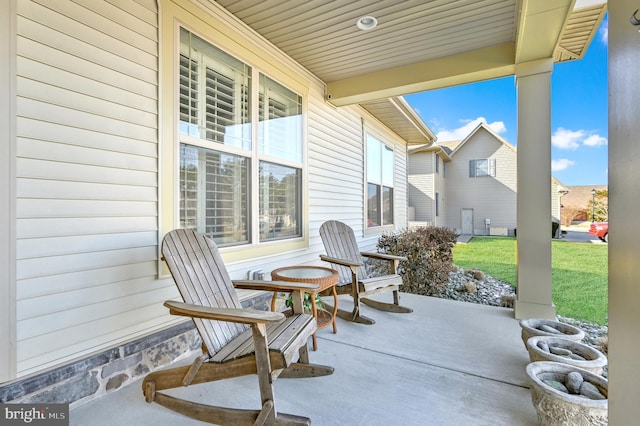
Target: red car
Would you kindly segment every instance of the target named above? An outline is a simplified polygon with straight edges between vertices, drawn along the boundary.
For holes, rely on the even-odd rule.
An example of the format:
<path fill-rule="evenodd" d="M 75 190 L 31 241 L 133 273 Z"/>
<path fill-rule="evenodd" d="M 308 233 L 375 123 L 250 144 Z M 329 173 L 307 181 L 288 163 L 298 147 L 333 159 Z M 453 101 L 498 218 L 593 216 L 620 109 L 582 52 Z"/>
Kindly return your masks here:
<path fill-rule="evenodd" d="M 592 222 L 589 231 L 590 235 L 596 236 L 605 242 L 608 242 L 608 222 Z"/>

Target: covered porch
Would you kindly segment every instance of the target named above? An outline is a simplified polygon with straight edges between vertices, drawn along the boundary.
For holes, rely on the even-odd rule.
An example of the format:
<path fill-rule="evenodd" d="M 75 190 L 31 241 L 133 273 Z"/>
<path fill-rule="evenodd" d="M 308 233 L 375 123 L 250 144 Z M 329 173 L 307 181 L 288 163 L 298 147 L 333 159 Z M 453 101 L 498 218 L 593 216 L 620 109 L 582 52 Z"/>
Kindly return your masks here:
<path fill-rule="evenodd" d="M 519 100 L 519 151 L 529 162 L 519 169 L 519 291 L 515 317 L 555 315 L 551 294 L 550 241 L 541 230 L 548 224 L 550 165 L 549 77 L 554 62 L 568 59 L 567 38 L 584 37 L 579 44 L 586 47 L 594 34 L 571 25 L 573 11 L 602 1 L 568 0 L 551 3 L 528 0 L 487 0 L 480 9 L 475 1 L 427 3 L 437 9 L 416 15 L 404 1 L 386 11 L 368 10 L 364 6 L 381 6 L 383 2 L 355 2 L 354 18 L 368 12 L 377 16 L 384 29 L 385 17 L 396 18 L 401 31 L 393 44 L 385 33 L 363 32 L 358 39 L 337 32 L 317 10 L 306 14 L 308 22 L 289 16 L 308 38 L 299 38 L 282 15 L 301 11 L 284 1 L 277 10 L 260 1 L 274 17 L 267 19 L 245 2 L 168 0 L 130 2 L 136 13 L 110 16 L 78 9 L 93 2 L 59 2 L 78 15 L 67 18 L 44 2 L 11 0 L 0 8 L 5 36 L 0 44 L 0 86 L 7 95 L 0 110 L 4 138 L 0 192 L 7 208 L 1 210 L 2 305 L 0 371 L 3 381 L 60 360 L 83 355 L 133 334 L 162 327 L 168 320 L 160 302 L 174 295 L 173 285 L 164 276 L 156 251 L 161 234 L 175 227 L 173 199 L 164 193 L 177 185 L 169 175 L 174 130 L 160 127 L 178 122 L 169 98 L 176 93 L 171 79 L 175 18 L 191 13 L 188 23 L 213 39 L 234 47 L 236 55 L 249 56 L 277 77 L 290 71 L 309 87 L 310 109 L 316 123 L 341 121 L 345 113 L 359 125 L 363 108 L 373 116 L 385 116 L 387 100 L 409 93 L 515 74 Z M 336 336 L 323 332 L 314 360 L 335 366 L 338 372 L 329 379 L 318 379 L 303 391 L 293 382 L 278 382 L 279 410 L 310 415 L 318 424 L 349 424 L 355 422 L 453 424 L 473 418 L 475 424 L 526 424 L 536 422 L 527 389 L 504 378 L 523 377 L 526 357 L 513 311 L 428 299 L 418 301 L 414 318 L 389 318 L 376 312 L 377 325 L 369 330 L 342 323 Z M 636 6 L 629 0 L 611 1 L 610 132 L 611 195 L 610 298 L 611 338 L 611 420 L 623 424 L 637 418 L 638 288 L 635 266 L 639 249 L 635 216 L 638 206 L 638 145 L 633 131 L 638 112 L 635 61 L 638 31 L 628 21 Z M 158 407 L 145 405 L 136 384 L 72 411 L 71 424 L 174 424 L 185 421 Z M 36 75 L 57 90 L 50 78 L 67 82 L 66 74 L 51 73 L 34 65 L 79 72 L 81 67 L 43 46 L 52 41 L 77 49 L 86 69 L 100 81 L 79 98 L 31 85 Z M 102 138 L 114 123 L 135 117 L 119 106 L 141 108 L 138 98 L 94 103 L 97 94 L 113 94 L 103 86 L 124 86 L 122 76 L 104 84 L 100 79 L 125 70 L 138 72 L 145 67 L 135 86 L 146 93 L 146 109 L 139 123 L 128 123 L 117 137 Z M 350 130 L 338 135 L 318 132 L 323 126 L 312 127 L 311 184 L 323 184 L 328 147 L 359 155 L 348 143 L 359 141 L 360 128 L 349 121 Z M 321 190 L 308 202 L 306 244 L 295 263 L 316 262 L 320 244 L 314 232 L 327 215 Z M 347 217 L 362 230 L 362 182 L 355 179 L 341 181 L 357 188 L 344 211 L 331 212 L 338 218 Z M 142 17 L 148 23 L 116 45 L 102 36 L 106 32 L 123 33 L 107 21 Z M 81 23 L 93 24 L 96 46 L 64 43 L 68 36 L 51 37 L 50 29 L 70 23 L 83 41 L 88 31 Z M 419 40 L 408 17 L 424 16 L 424 29 L 443 29 L 427 43 Z M 26 343 L 44 352 L 43 360 L 22 367 Z M 122 138 L 125 151 L 107 157 L 98 151 Z M 253 264 L 236 258 L 234 275 L 243 277 Z M 399 45 L 416 48 L 403 53 L 398 63 L 388 63 Z M 130 191 L 105 192 L 102 186 L 126 183 Z M 51 119 L 61 128 L 61 138 L 49 140 Z M 291 260 L 285 246 L 270 268 Z M 129 151 L 144 158 L 133 175 Z M 111 49 L 137 60 L 113 62 Z M 91 154 L 62 151 L 76 143 Z M 599 9 L 588 26 L 595 27 L 605 9 Z M 136 285 L 153 294 L 127 294 Z M 38 149 L 26 143 L 39 138 L 47 141 Z M 48 188 L 63 182 L 65 188 L 54 195 Z M 306 56 L 312 45 L 317 45 L 320 56 Z M 287 48 L 293 38 L 309 44 Z M 133 221 L 123 213 L 121 206 L 131 207 Z M 26 67 L 27 52 L 39 60 Z M 513 374 L 506 374 L 506 359 L 512 360 Z M 336 45 L 335 34 L 352 50 Z M 100 283 L 107 296 L 90 287 Z M 61 340 L 74 335 L 73 347 Z M 410 418 L 408 407 L 421 407 Z M 346 58 L 361 62 L 356 69 Z M 89 132 L 76 138 L 76 129 Z M 360 158 L 352 167 L 361 171 Z M 365 235 L 370 245 L 376 235 Z M 27 125 L 26 119 L 45 125 Z M 497 38 L 495 28 L 505 28 Z M 43 21 L 28 19 L 31 13 Z"/>
<path fill-rule="evenodd" d="M 338 320 L 338 334 L 333 334 L 329 328 L 318 331 L 319 350 L 311 353 L 311 362 L 334 366 L 335 372 L 331 376 L 309 379 L 280 379 L 275 382 L 276 408 L 282 412 L 309 416 L 315 425 L 389 425 L 393 424 L 416 425 L 536 425 L 537 419 L 527 384 L 525 369 L 529 359 L 520 336 L 520 327 L 511 309 L 494 307 L 403 293 L 402 302 L 415 310 L 412 314 L 402 315 L 387 313 L 364 306 L 365 313 L 376 319 L 376 325 L 368 326 Z M 202 424 L 154 404 L 146 404 L 138 381 L 87 404 L 71 408 L 70 425 L 152 424 L 156 426 Z M 261 404 L 255 375 L 241 378 L 178 389 L 173 394 L 206 403 L 231 407 L 256 408 Z"/>

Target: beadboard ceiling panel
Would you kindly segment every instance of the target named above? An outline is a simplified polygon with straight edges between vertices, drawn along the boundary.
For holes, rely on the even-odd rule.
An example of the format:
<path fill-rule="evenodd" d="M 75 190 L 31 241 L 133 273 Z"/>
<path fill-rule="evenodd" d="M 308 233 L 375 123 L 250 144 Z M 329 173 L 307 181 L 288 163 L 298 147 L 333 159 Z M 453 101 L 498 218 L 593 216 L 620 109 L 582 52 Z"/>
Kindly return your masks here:
<path fill-rule="evenodd" d="M 325 81 L 333 81 L 381 70 L 514 41 L 517 17 L 517 0 L 438 0 L 415 2 L 400 0 L 375 1 L 365 0 L 348 1 L 340 0 L 331 1 L 277 0 L 264 1 L 248 0 L 217 0 L 222 6 Z M 374 16 L 378 21 L 378 27 L 364 32 L 356 27 L 357 19 L 366 15 Z"/>
<path fill-rule="evenodd" d="M 291 57 L 327 84 L 327 99 L 336 106 L 396 97 L 405 94 L 514 74 L 516 64 L 551 58 L 556 62 L 582 58 L 606 11 L 606 0 L 443 0 L 417 1 L 395 0 L 332 0 L 320 1 L 298 0 L 200 0 L 221 6 Z M 362 16 L 374 16 L 379 24 L 371 30 L 359 30 L 355 24 Z"/>

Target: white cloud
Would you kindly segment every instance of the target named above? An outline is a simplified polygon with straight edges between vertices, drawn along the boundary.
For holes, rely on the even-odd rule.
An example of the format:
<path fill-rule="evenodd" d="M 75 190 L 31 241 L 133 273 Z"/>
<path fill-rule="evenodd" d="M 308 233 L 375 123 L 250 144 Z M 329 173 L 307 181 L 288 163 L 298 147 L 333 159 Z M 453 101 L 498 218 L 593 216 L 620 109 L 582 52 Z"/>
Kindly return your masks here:
<path fill-rule="evenodd" d="M 571 130 L 560 127 L 556 130 L 552 136 L 552 145 L 559 149 L 574 150 L 578 149 L 582 145 L 589 147 L 596 147 L 606 145 L 608 144 L 608 139 L 596 133 L 583 130 Z"/>
<path fill-rule="evenodd" d="M 604 137 L 601 136 L 597 134 L 593 134 L 589 136 L 582 142 L 586 146 L 595 147 L 599 146 L 606 145 L 608 144 L 608 140 Z"/>
<path fill-rule="evenodd" d="M 555 172 L 567 169 L 575 164 L 574 161 L 567 159 L 561 159 L 557 160 L 552 160 L 552 172 Z"/>
<path fill-rule="evenodd" d="M 506 127 L 502 121 L 497 121 L 492 123 L 488 123 L 485 117 L 479 117 L 473 120 L 460 120 L 464 125 L 452 130 L 441 130 L 437 132 L 437 139 L 442 142 L 444 141 L 461 140 L 465 138 L 481 123 L 483 123 L 493 131 L 498 134 L 503 133 L 507 131 Z"/>
<path fill-rule="evenodd" d="M 569 149 L 573 150 L 577 149 L 580 145 L 580 140 L 585 136 L 585 132 L 583 130 L 573 131 L 559 127 L 552 136 L 552 145 L 558 148 L 563 149 Z"/>
<path fill-rule="evenodd" d="M 600 38 L 603 44 L 607 45 L 608 43 L 608 19 L 606 19 L 602 24 L 601 28 L 600 29 Z"/>

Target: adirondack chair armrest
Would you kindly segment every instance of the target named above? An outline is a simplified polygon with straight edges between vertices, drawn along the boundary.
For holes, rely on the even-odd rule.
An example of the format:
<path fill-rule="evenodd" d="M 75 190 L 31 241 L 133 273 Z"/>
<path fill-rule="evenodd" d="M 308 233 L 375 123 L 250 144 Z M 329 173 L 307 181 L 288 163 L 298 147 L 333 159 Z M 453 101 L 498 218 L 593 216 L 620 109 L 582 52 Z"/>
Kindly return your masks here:
<path fill-rule="evenodd" d="M 374 252 L 361 252 L 360 254 L 365 257 L 373 258 L 383 260 L 398 260 L 400 261 L 407 260 L 407 258 L 403 256 L 399 256 L 382 253 Z"/>
<path fill-rule="evenodd" d="M 197 318 L 247 324 L 255 324 L 277 322 L 284 320 L 284 315 L 278 312 L 262 311 L 251 309 L 240 309 L 218 308 L 209 307 L 175 301 L 166 301 L 163 305 L 169 308 L 172 315 L 186 316 L 193 318 Z"/>
<path fill-rule="evenodd" d="M 356 262 L 343 259 L 336 258 L 324 255 L 320 255 L 321 260 L 331 263 L 332 263 L 349 267 L 355 267 L 362 266 L 365 265 L 361 262 Z"/>
<path fill-rule="evenodd" d="M 252 290 L 275 291 L 305 291 L 310 292 L 319 290 L 320 286 L 316 284 L 300 282 L 271 281 L 263 280 L 233 280 L 232 282 L 235 288 Z"/>

